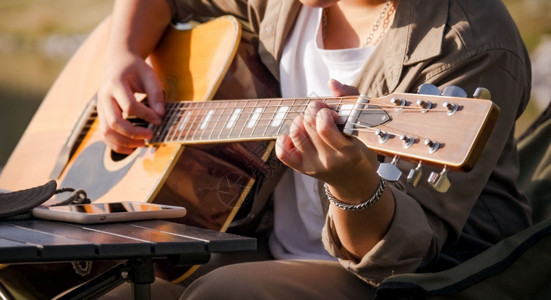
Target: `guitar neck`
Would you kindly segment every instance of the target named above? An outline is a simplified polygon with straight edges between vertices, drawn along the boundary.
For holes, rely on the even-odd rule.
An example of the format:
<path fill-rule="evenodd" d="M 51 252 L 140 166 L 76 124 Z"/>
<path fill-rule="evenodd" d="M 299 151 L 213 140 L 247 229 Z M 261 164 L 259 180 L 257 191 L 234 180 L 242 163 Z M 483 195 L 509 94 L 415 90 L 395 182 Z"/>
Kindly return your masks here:
<path fill-rule="evenodd" d="M 251 141 L 256 140 L 272 140 L 283 133 L 287 133 L 293 121 L 297 116 L 305 114 L 308 104 L 313 101 L 322 101 L 338 113 L 337 124 L 346 135 L 356 137 L 372 150 L 385 155 L 406 158 L 417 162 L 422 161 L 432 164 L 449 166 L 450 168 L 468 170 L 474 165 L 499 115 L 499 109 L 490 101 L 483 99 L 473 99 L 435 95 L 401 94 L 396 93 L 377 98 L 370 98 L 363 96 L 353 96 L 330 98 L 268 99 L 169 102 L 166 106 L 166 113 L 161 125 L 150 127 L 155 134 L 148 144 L 165 144 L 169 143 L 190 144 Z"/>
<path fill-rule="evenodd" d="M 357 95 L 352 97 L 322 98 L 276 99 L 232 100 L 222 100 L 201 102 L 195 101 L 180 101 L 167 103 L 165 116 L 161 125 L 151 127 L 155 136 L 148 142 L 151 144 L 172 143 L 191 144 L 217 142 L 233 142 L 255 140 L 266 140 L 275 139 L 279 135 L 288 131 L 290 125 L 295 117 L 304 114 L 308 103 L 315 100 L 324 102 L 339 113 L 338 124 L 344 124 L 357 99 Z"/>

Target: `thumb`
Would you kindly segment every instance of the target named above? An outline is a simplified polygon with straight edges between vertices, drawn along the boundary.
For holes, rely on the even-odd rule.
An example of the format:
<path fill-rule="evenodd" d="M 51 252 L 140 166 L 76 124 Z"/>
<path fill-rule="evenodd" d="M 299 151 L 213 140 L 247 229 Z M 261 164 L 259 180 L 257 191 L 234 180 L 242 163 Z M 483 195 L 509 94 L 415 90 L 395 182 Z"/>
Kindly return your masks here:
<path fill-rule="evenodd" d="M 359 93 L 356 87 L 348 85 L 343 84 L 337 80 L 331 78 L 328 84 L 329 89 L 333 95 L 334 97 L 338 97 L 350 95 L 358 95 Z"/>

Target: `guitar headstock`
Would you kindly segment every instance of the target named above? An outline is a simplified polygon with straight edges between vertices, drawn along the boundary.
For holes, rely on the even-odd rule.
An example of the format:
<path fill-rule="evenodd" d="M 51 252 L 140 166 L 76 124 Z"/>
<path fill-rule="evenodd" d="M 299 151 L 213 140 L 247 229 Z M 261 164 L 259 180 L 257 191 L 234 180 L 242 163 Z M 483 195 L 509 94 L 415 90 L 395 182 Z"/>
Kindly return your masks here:
<path fill-rule="evenodd" d="M 424 93 L 428 91 L 432 94 L 415 94 L 397 93 L 374 99 L 360 98 L 356 105 L 357 113 L 353 113 L 343 132 L 357 137 L 371 149 L 386 156 L 409 160 L 423 164 L 443 166 L 443 176 L 448 169 L 468 171 L 474 166 L 499 116 L 499 109 L 493 102 L 488 100 L 489 92 L 484 89 L 478 89 L 475 93 L 475 98 L 466 98 L 466 92 L 456 87 L 450 87 L 441 93 L 434 85 L 422 85 L 419 90 Z M 394 170 L 389 170 L 390 166 L 383 164 L 379 174 L 389 180 L 396 180 L 401 176 Z M 407 180 L 418 181 L 416 173 L 410 174 Z M 436 174 L 432 180 L 439 180 Z M 442 192 L 448 188 L 440 188 Z"/>

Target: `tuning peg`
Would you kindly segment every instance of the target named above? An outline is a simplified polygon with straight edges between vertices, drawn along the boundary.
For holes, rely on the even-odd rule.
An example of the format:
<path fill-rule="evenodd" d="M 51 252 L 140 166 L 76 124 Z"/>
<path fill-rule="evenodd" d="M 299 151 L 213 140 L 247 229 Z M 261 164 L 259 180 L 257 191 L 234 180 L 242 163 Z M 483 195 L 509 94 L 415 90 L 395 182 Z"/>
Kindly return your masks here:
<path fill-rule="evenodd" d="M 447 169 L 445 166 L 444 169 L 439 173 L 435 172 L 431 172 L 431 173 L 428 179 L 429 184 L 437 191 L 441 193 L 446 193 L 450 187 L 451 185 L 447 175 Z"/>
<path fill-rule="evenodd" d="M 431 101 L 427 101 L 420 99 L 415 102 L 422 108 L 421 112 L 424 113 L 425 113 L 431 109 L 432 107 L 432 103 Z"/>
<path fill-rule="evenodd" d="M 386 142 L 390 138 L 390 134 L 381 130 L 377 129 L 375 132 L 375 134 L 378 136 L 378 140 L 381 144 Z"/>
<path fill-rule="evenodd" d="M 429 139 L 425 139 L 424 143 L 428 148 L 429 153 L 433 153 L 437 151 L 440 147 L 441 146 L 439 142 L 433 141 Z"/>
<path fill-rule="evenodd" d="M 396 165 L 398 161 L 398 157 L 396 156 L 395 156 L 392 161 L 391 163 L 381 163 L 377 171 L 378 175 L 382 178 L 388 181 L 397 181 L 401 177 L 402 171 L 398 169 Z"/>
<path fill-rule="evenodd" d="M 443 108 L 444 106 L 447 110 L 447 115 L 451 116 L 452 115 L 456 113 L 459 108 L 459 106 L 457 104 L 448 102 L 449 101 L 445 101 L 443 104 Z"/>
<path fill-rule="evenodd" d="M 400 136 L 400 140 L 404 141 L 403 142 L 403 146 L 405 149 L 409 148 L 415 143 L 415 139 L 413 137 L 409 137 L 404 134 L 403 134 L 401 135 Z"/>
<path fill-rule="evenodd" d="M 414 187 L 416 187 L 420 181 L 423 172 L 422 171 L 422 162 L 420 161 L 416 168 L 410 170 L 410 171 L 407 177 L 407 182 L 411 184 Z"/>
<path fill-rule="evenodd" d="M 398 107 L 404 107 L 406 105 L 406 101 L 405 99 L 401 99 L 394 97 L 393 96 L 390 100 L 390 102 L 394 105 Z"/>
<path fill-rule="evenodd" d="M 432 84 L 423 84 L 419 86 L 417 92 L 418 94 L 433 95 L 440 95 L 441 93 L 437 86 L 436 86 Z"/>
<path fill-rule="evenodd" d="M 465 98 L 467 97 L 467 93 L 462 88 L 455 86 L 447 86 L 442 93 L 442 96 L 458 97 Z"/>
<path fill-rule="evenodd" d="M 478 87 L 475 91 L 473 95 L 474 98 L 478 99 L 482 99 L 491 100 L 491 94 L 489 90 L 485 88 L 481 87 Z"/>

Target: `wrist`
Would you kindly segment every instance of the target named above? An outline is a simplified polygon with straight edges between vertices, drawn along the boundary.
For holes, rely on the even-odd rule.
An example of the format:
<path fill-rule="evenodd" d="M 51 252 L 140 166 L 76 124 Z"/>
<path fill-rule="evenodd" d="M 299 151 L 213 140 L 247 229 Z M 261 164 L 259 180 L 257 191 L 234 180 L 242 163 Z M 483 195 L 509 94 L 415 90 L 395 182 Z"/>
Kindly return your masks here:
<path fill-rule="evenodd" d="M 358 211 L 366 209 L 372 206 L 379 201 L 384 191 L 386 186 L 386 182 L 381 178 L 376 189 L 373 194 L 369 198 L 363 199 L 363 201 L 359 203 L 350 203 L 344 202 L 334 196 L 331 192 L 327 183 L 324 184 L 324 190 L 327 197 L 332 204 L 336 206 L 342 210 L 349 211 Z"/>

